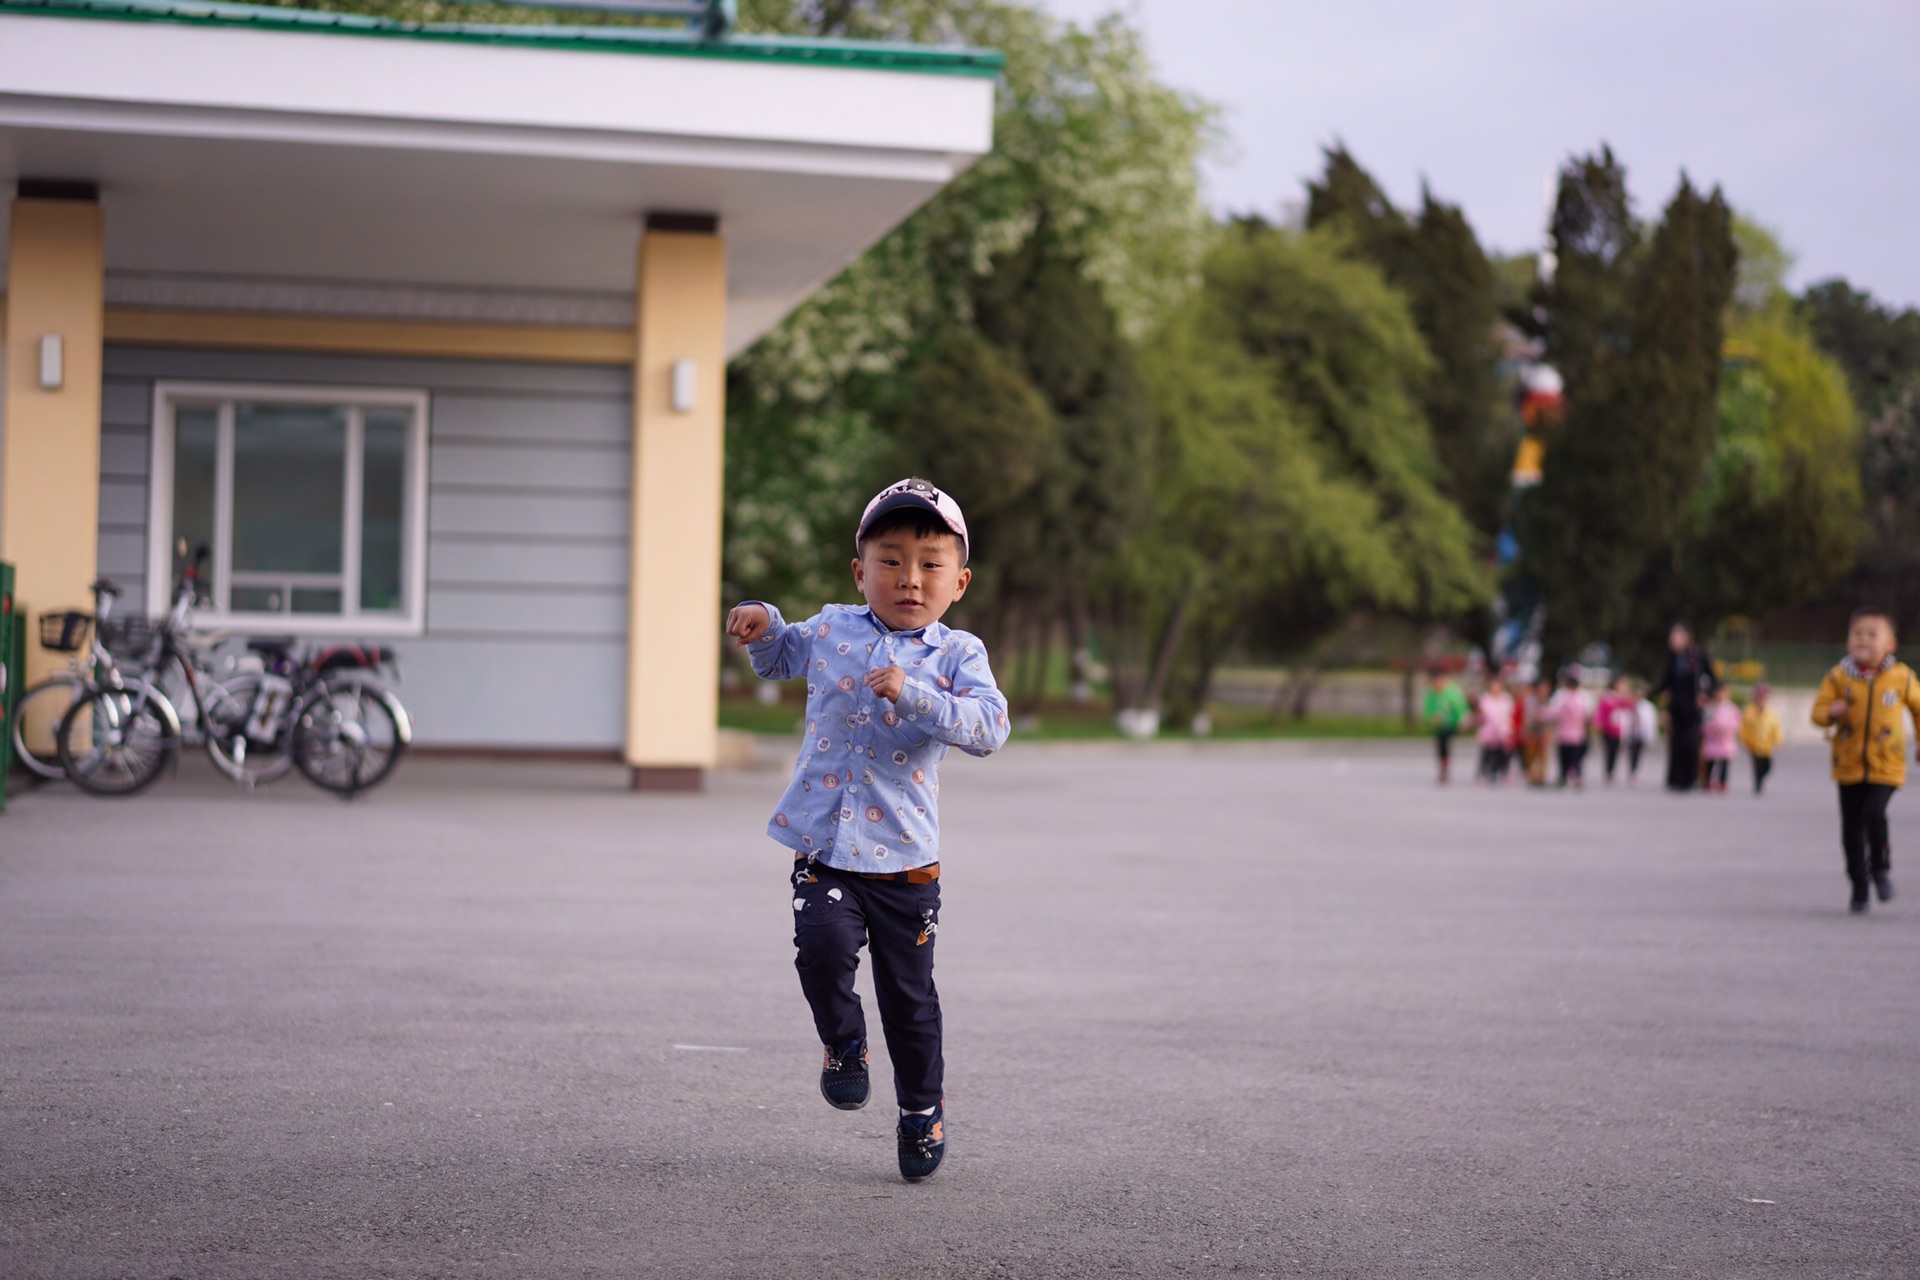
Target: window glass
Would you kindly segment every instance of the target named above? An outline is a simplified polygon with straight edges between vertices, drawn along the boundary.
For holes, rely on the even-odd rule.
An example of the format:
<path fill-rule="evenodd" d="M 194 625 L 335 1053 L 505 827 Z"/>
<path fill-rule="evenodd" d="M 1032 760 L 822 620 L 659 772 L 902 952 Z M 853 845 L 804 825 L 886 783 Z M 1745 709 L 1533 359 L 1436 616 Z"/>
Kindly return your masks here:
<path fill-rule="evenodd" d="M 231 562 L 237 587 L 242 574 L 312 574 L 338 578 L 342 570 L 347 423 L 345 411 L 335 406 L 240 403 L 235 406 L 233 453 L 232 545 Z"/>
<path fill-rule="evenodd" d="M 334 588 L 302 587 L 296 586 L 290 590 L 291 612 L 296 613 L 321 614 L 337 614 L 341 612 L 342 591 Z"/>
<path fill-rule="evenodd" d="M 230 598 L 230 610 L 237 613 L 278 613 L 285 612 L 287 592 L 282 586 L 250 586 L 236 584 L 232 590 Z"/>
<path fill-rule="evenodd" d="M 199 547 L 213 547 L 218 433 L 218 410 L 210 406 L 181 406 L 176 414 L 173 477 L 173 556 L 182 555 L 181 544 L 189 561 Z M 216 598 L 210 574 L 202 582 L 202 604 Z"/>
<path fill-rule="evenodd" d="M 402 410 L 370 409 L 364 414 L 363 441 L 361 576 L 359 607 L 365 611 L 399 612 L 403 608 L 402 587 L 406 451 L 411 415 Z"/>
<path fill-rule="evenodd" d="M 277 391 L 182 385 L 175 400 L 161 384 L 173 433 L 172 524 L 153 527 L 149 536 L 194 548 L 207 545 L 222 582 L 205 581 L 203 606 L 226 610 L 240 626 L 255 618 L 268 626 L 291 626 L 301 619 L 367 620 L 376 630 L 420 626 L 422 569 L 408 538 L 418 538 L 425 513 L 414 510 L 410 468 L 423 456 L 425 427 L 418 401 L 374 393 L 371 405 L 343 388 L 337 401 L 323 389 Z"/>

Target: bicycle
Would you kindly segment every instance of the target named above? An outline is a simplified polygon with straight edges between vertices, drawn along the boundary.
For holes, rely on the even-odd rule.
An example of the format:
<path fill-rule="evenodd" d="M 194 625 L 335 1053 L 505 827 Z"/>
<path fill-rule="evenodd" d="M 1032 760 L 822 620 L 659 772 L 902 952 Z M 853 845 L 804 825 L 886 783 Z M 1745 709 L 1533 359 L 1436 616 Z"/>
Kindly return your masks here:
<path fill-rule="evenodd" d="M 177 672 L 191 700 L 208 755 L 224 775 L 249 786 L 261 779 L 233 749 L 242 738 L 249 705 L 220 682 L 204 676 L 199 653 L 185 638 L 197 595 L 198 565 L 205 560 L 204 552 L 185 570 L 168 616 L 158 624 L 144 617 L 116 618 L 117 646 L 125 657 L 139 656 L 140 679 L 94 686 L 67 710 L 56 733 L 57 754 L 66 776 L 90 794 L 115 797 L 135 794 L 153 783 L 171 762 L 176 764 L 184 736 L 179 715 L 158 682 L 170 672 Z"/>
<path fill-rule="evenodd" d="M 71 654 L 87 651 L 86 663 L 70 658 L 68 669 L 54 674 L 25 690 L 17 701 L 9 728 L 13 743 L 13 756 L 30 772 L 47 781 L 66 777 L 58 759 L 55 735 L 68 710 L 87 688 L 96 685 L 118 686 L 123 682 L 112 649 L 125 647 L 127 636 L 110 616 L 114 602 L 122 593 L 120 586 L 103 576 L 89 585 L 95 602 L 92 615 L 78 610 L 53 611 L 40 616 L 41 647 L 50 651 Z M 36 722 L 47 726 L 47 747 L 39 751 L 29 732 L 31 706 Z"/>
<path fill-rule="evenodd" d="M 95 795 L 131 795 L 151 784 L 183 743 L 180 719 L 157 682 L 175 673 L 188 694 L 208 754 L 222 774 L 249 787 L 279 778 L 292 766 L 317 785 L 348 797 L 384 781 L 411 742 L 411 720 L 398 698 L 369 674 L 395 662 L 390 649 L 337 646 L 294 660 L 289 640 L 253 640 L 247 647 L 262 658 L 260 667 L 216 680 L 204 667 L 199 650 L 185 640 L 204 552 L 185 571 L 167 620 L 151 632 L 142 679 L 135 686 L 97 690 L 68 711 L 57 736 L 61 762 L 74 782 Z"/>
<path fill-rule="evenodd" d="M 279 753 L 314 784 L 348 798 L 385 780 L 412 742 L 411 718 L 395 694 L 377 679 L 379 671 L 390 666 L 398 673 L 396 656 L 385 646 L 335 645 L 295 657 L 290 639 L 258 638 L 248 641 L 248 649 L 261 657 L 262 667 L 244 728 L 249 743 Z M 238 693 L 247 676 L 227 686 Z"/>

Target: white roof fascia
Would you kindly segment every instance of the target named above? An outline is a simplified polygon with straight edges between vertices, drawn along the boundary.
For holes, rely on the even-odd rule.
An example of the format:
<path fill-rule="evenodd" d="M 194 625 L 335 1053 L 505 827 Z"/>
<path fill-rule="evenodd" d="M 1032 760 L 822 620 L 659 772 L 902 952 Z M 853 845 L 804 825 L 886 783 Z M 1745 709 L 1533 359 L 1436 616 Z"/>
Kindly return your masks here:
<path fill-rule="evenodd" d="M 824 162 L 838 153 L 879 151 L 941 157 L 944 180 L 991 147 L 994 83 L 990 78 L 851 68 L 750 63 L 569 49 L 554 50 L 300 33 L 0 15 L 0 100 L 7 123 L 48 111 L 78 123 L 105 110 L 123 130 L 130 114 L 210 133 L 224 122 L 252 137 L 285 137 L 290 141 L 443 147 L 526 152 L 548 145 L 570 156 L 620 143 L 661 146 L 700 140 L 736 148 L 736 163 L 797 146 Z"/>
<path fill-rule="evenodd" d="M 666 136 L 599 131 L 372 118 L 282 114 L 258 110 L 157 107 L 137 103 L 33 98 L 0 92 L 0 127 L 79 132 L 452 152 L 592 161 L 617 164 L 724 169 L 947 184 L 978 159 L 977 153 L 939 153 L 913 150 Z"/>

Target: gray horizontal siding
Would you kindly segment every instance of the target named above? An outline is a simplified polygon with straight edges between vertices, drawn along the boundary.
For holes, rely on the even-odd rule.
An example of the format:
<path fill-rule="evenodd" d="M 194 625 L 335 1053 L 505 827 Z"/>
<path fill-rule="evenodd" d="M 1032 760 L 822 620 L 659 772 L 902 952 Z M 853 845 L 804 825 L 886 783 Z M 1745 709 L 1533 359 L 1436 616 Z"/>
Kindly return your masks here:
<path fill-rule="evenodd" d="M 623 596 L 630 554 L 624 536 L 596 542 L 573 539 L 530 541 L 481 535 L 470 539 L 443 537 L 430 542 L 428 573 L 430 586 L 487 584 L 503 588 L 602 587 L 609 583 L 619 583 Z"/>
<path fill-rule="evenodd" d="M 630 381 L 626 370 L 585 366 L 109 347 L 103 408 L 101 570 L 137 589 L 144 568 L 146 495 L 153 385 L 156 380 L 424 389 L 429 396 L 427 635 L 395 642 L 406 673 L 399 692 L 416 719 L 417 739 L 429 745 L 618 747 L 623 739 L 631 453 Z"/>
<path fill-rule="evenodd" d="M 145 480 L 150 469 L 150 439 L 148 427 L 143 423 L 139 427 L 116 426 L 103 426 L 101 441 L 101 473 L 105 478 Z"/>
<path fill-rule="evenodd" d="M 629 529 L 629 503 L 627 497 L 603 494 L 561 495 L 501 491 L 482 493 L 436 488 L 430 496 L 429 536 L 440 533 L 515 535 L 525 533 L 594 539 L 627 536 Z"/>
<path fill-rule="evenodd" d="M 151 379 L 113 373 L 110 361 L 109 371 L 103 382 L 102 409 L 102 422 L 105 427 L 129 427 L 143 431 L 149 426 L 152 406 Z"/>
<path fill-rule="evenodd" d="M 121 586 L 125 592 L 118 607 L 130 612 L 142 609 L 146 584 L 146 539 L 152 386 L 149 380 L 119 376 L 110 369 L 102 384 L 101 483 L 98 523 L 98 571 Z"/>
<path fill-rule="evenodd" d="M 145 552 L 146 540 L 144 531 L 124 532 L 103 530 L 100 535 L 97 564 L 99 573 L 112 579 L 126 591 L 120 606 L 125 613 L 142 611 L 145 570 Z"/>
<path fill-rule="evenodd" d="M 431 436 L 436 445 L 466 440 L 490 441 L 505 446 L 597 445 L 625 449 L 631 438 L 631 421 L 623 386 L 620 400 L 570 390 L 526 393 L 438 390 L 435 403 L 446 415 L 436 412 Z"/>
<path fill-rule="evenodd" d="M 533 491 L 556 491 L 623 495 L 627 490 L 630 471 L 630 452 L 627 448 L 601 445 L 556 447 L 516 442 L 511 446 L 493 442 L 434 440 L 431 444 L 432 482 L 437 490 L 450 491 L 463 487 Z"/>
<path fill-rule="evenodd" d="M 100 488 L 99 505 L 99 519 L 102 530 L 130 528 L 137 530 L 144 528 L 147 517 L 147 483 L 144 478 L 134 479 L 103 478 Z"/>
<path fill-rule="evenodd" d="M 430 586 L 428 594 L 428 634 L 437 636 L 469 633 L 546 635 L 621 640 L 626 633 L 627 594 L 622 586 L 602 589 L 560 588 L 534 593 L 523 588 Z"/>
<path fill-rule="evenodd" d="M 445 639 L 431 635 L 401 644 L 403 677 L 395 689 L 415 719 L 416 742 L 439 745 L 619 748 L 625 737 L 624 640 L 527 639 L 503 635 Z"/>

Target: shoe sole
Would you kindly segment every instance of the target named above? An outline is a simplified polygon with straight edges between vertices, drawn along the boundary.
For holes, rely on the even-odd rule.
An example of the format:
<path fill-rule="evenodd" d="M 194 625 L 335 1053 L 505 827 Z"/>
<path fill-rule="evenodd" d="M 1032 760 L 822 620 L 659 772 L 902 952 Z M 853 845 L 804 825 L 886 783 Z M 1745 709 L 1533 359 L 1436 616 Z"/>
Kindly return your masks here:
<path fill-rule="evenodd" d="M 845 1103 L 836 1101 L 827 1093 L 826 1086 L 822 1083 L 821 1090 L 822 1096 L 832 1107 L 845 1111 L 853 1111 L 864 1109 L 870 1099 L 870 1089 L 867 1096 L 861 1098 L 857 1103 Z"/>

